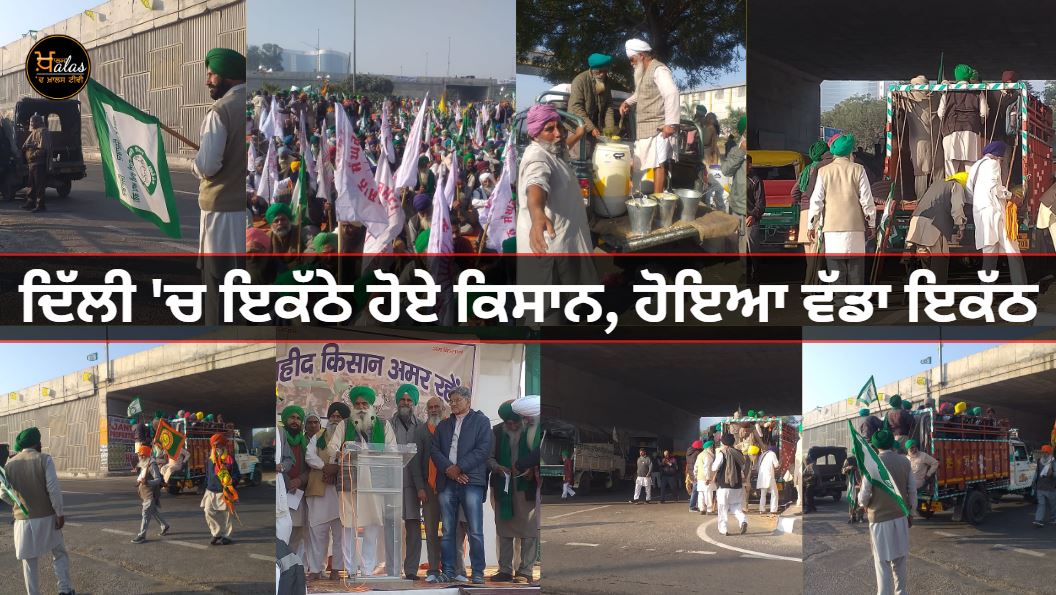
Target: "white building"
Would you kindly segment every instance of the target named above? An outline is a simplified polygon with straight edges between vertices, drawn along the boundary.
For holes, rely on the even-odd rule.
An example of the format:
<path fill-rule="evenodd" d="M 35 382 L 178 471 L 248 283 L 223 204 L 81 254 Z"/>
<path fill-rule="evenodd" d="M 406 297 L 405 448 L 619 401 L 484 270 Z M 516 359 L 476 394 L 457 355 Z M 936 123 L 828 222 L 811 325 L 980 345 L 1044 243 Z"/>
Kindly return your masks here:
<path fill-rule="evenodd" d="M 865 95 L 875 99 L 884 98 L 887 90 L 887 86 L 891 81 L 827 81 L 822 82 L 820 86 L 821 100 L 821 113 L 829 111 L 837 104 L 850 97 L 857 95 Z"/>
<path fill-rule="evenodd" d="M 717 117 L 720 121 L 725 118 L 734 110 L 746 111 L 747 103 L 747 84 L 741 84 L 732 86 L 718 87 L 684 92 L 680 94 L 680 103 L 684 114 L 688 112 L 691 114 L 697 105 L 703 105 L 710 112 L 715 112 Z"/>
<path fill-rule="evenodd" d="M 282 53 L 283 70 L 290 72 L 320 72 L 348 74 L 351 54 L 334 50 L 325 49 L 306 51 L 294 50 L 283 48 Z"/>

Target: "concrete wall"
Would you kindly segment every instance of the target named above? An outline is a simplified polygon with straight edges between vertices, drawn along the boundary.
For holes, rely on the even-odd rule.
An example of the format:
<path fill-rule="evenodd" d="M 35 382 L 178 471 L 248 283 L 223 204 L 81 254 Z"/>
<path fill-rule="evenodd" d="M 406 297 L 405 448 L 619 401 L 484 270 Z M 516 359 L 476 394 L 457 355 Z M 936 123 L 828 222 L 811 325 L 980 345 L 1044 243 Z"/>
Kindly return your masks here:
<path fill-rule="evenodd" d="M 57 473 L 62 476 L 93 475 L 100 474 L 100 426 L 97 415 L 99 398 L 90 394 L 84 397 L 67 399 L 54 403 L 47 403 L 32 409 L 24 409 L 16 413 L 0 415 L 0 442 L 10 443 L 13 454 L 15 438 L 25 428 L 36 426 L 41 432 L 43 450 L 54 459 Z"/>
<path fill-rule="evenodd" d="M 699 436 L 699 416 L 670 404 L 657 397 L 630 389 L 605 376 L 604 370 L 586 371 L 575 365 L 543 357 L 541 374 L 546 416 L 553 416 L 572 423 L 582 423 L 601 428 L 615 428 L 672 437 L 676 449 L 681 449 Z"/>
<path fill-rule="evenodd" d="M 80 41 L 88 49 L 92 64 L 92 77 L 144 111 L 153 115 L 194 142 L 198 141 L 201 122 L 211 102 L 205 83 L 204 54 L 213 47 L 229 47 L 245 54 L 246 5 L 244 0 L 155 0 L 156 10 L 148 10 L 139 2 L 112 0 L 94 8 L 95 20 L 81 13 L 41 30 L 38 37 L 50 34 L 66 34 Z M 7 44 L 0 53 L 0 112 L 7 113 L 19 98 L 34 95 L 25 78 L 23 61 L 34 41 L 29 36 Z M 82 141 L 86 155 L 98 155 L 98 145 L 85 92 L 78 95 L 82 111 Z M 193 158 L 195 150 L 166 134 L 164 141 L 168 155 L 173 158 Z"/>
<path fill-rule="evenodd" d="M 805 153 L 810 144 L 817 140 L 820 123 L 820 79 L 797 70 L 785 64 L 749 50 L 749 59 L 751 66 L 748 70 L 749 149 L 796 150 Z"/>

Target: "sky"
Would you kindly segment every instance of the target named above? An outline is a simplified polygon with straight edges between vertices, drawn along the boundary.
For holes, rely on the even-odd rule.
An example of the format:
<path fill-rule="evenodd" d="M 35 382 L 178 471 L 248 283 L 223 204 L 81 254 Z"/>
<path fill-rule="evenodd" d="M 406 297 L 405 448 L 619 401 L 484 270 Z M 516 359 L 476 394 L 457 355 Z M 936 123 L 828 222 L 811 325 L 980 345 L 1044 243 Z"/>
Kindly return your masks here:
<path fill-rule="evenodd" d="M 874 376 L 877 387 L 899 380 L 938 366 L 938 343 L 922 343 L 804 343 L 802 347 L 803 368 L 802 375 L 804 411 L 831 404 L 857 394 L 870 376 Z M 947 343 L 943 344 L 943 359 L 946 363 L 999 345 L 999 343 Z M 933 359 L 931 365 L 919 363 L 929 356 Z"/>
<path fill-rule="evenodd" d="M 80 343 L 0 343 L 0 396 L 62 375 L 78 371 L 105 362 L 105 344 L 101 341 Z M 110 357 L 113 359 L 155 347 L 160 344 L 148 343 L 110 343 Z M 87 356 L 93 352 L 98 354 L 97 362 L 87 362 Z"/>
<path fill-rule="evenodd" d="M 356 64 L 358 72 L 410 76 L 447 76 L 448 35 L 451 39 L 450 75 L 472 75 L 482 78 L 510 79 L 514 77 L 515 27 L 515 1 L 461 0 L 456 3 L 443 3 L 432 0 L 359 1 L 356 18 L 358 35 Z M 306 51 L 316 48 L 318 28 L 323 49 L 351 52 L 353 36 L 352 0 L 249 0 L 247 15 L 247 38 L 249 46 L 276 43 L 285 48 Z M 428 71 L 425 63 L 428 52 Z"/>
<path fill-rule="evenodd" d="M 1 4 L 4 18 L 0 18 L 0 45 L 4 45 L 21 37 L 25 33 L 32 29 L 39 30 L 101 4 L 101 0 L 49 0 L 45 2 L 31 3 L 21 3 L 14 0 L 4 0 Z"/>
<path fill-rule="evenodd" d="M 516 78 L 517 82 L 517 95 L 518 105 L 525 108 L 533 104 L 535 99 L 542 93 L 555 85 L 547 82 L 543 77 L 518 74 Z M 735 70 L 721 75 L 711 80 L 705 81 L 693 89 L 679 89 L 683 91 L 687 91 L 710 88 L 745 84 L 746 79 L 744 53 L 743 47 L 740 51 L 741 58 L 737 63 Z M 677 82 L 680 73 L 675 69 L 674 74 Z M 634 90 L 628 88 L 628 93 Z M 621 59 L 617 55 L 616 59 Z"/>

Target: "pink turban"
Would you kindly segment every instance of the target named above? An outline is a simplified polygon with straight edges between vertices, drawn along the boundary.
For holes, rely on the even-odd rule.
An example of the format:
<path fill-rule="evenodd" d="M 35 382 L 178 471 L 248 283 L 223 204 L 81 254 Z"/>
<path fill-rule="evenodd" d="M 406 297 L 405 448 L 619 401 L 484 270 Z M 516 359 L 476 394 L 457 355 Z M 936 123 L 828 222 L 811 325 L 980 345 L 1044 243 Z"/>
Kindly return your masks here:
<path fill-rule="evenodd" d="M 560 116 L 554 106 L 546 103 L 542 103 L 534 105 L 529 109 L 526 117 L 527 129 L 529 136 L 533 138 L 537 136 L 548 122 L 555 120 L 559 120 Z"/>
<path fill-rule="evenodd" d="M 247 249 L 252 243 L 256 243 L 266 250 L 270 247 L 270 239 L 266 232 L 262 229 L 252 227 L 246 228 L 246 237 Z"/>

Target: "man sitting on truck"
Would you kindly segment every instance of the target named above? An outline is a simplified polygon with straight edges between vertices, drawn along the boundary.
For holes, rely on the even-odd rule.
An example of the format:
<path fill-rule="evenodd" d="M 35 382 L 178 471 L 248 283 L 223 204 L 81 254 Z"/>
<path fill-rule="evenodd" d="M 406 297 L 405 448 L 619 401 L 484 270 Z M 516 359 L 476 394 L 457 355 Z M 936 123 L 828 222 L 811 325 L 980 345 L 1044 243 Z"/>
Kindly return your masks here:
<path fill-rule="evenodd" d="M 927 486 L 934 477 L 938 469 L 938 461 L 928 454 L 920 450 L 919 446 L 916 440 L 910 438 L 905 444 L 909 452 L 908 457 L 910 462 L 912 473 L 920 489 L 927 489 Z"/>

